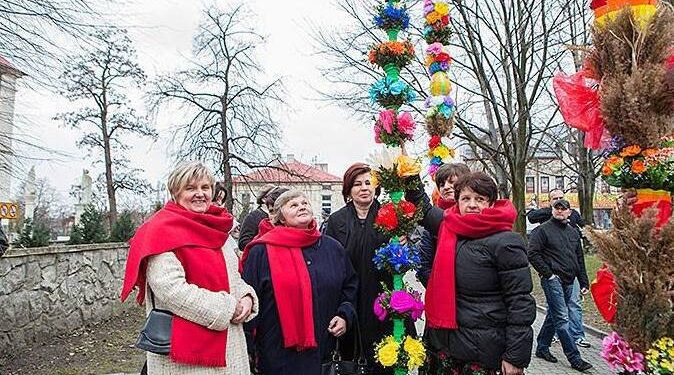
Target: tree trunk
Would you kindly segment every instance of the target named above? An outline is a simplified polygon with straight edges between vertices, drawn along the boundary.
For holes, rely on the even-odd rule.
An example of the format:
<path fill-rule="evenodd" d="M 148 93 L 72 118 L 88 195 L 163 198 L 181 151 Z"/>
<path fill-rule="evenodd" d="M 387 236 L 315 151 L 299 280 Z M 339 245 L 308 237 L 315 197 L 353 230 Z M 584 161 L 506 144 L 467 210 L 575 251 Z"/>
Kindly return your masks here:
<path fill-rule="evenodd" d="M 111 148 L 109 135 L 107 129 L 107 111 L 104 111 L 101 115 L 101 124 L 104 147 L 104 161 L 105 165 L 106 187 L 108 197 L 109 211 L 108 219 L 109 223 L 109 229 L 112 230 L 113 226 L 116 221 L 117 217 L 116 199 L 112 168 Z"/>
<path fill-rule="evenodd" d="M 525 239 L 526 237 L 526 213 L 525 190 L 525 173 L 526 169 L 523 163 L 516 162 L 516 166 L 511 174 L 512 178 L 512 197 L 511 199 L 517 211 L 518 215 L 515 224 L 514 230 L 522 234 Z"/>
<path fill-rule="evenodd" d="M 585 134 L 583 133 L 576 139 L 579 139 L 577 148 L 578 150 L 579 172 L 578 195 L 579 199 L 580 213 L 587 225 L 594 225 L 593 205 L 593 201 L 595 190 L 595 174 L 591 151 L 584 146 L 584 142 Z"/>
<path fill-rule="evenodd" d="M 222 138 L 221 143 L 223 157 L 221 167 L 221 172 L 223 176 L 224 184 L 227 193 L 226 202 L 225 200 L 226 207 L 229 212 L 233 212 L 233 189 L 231 165 L 229 159 L 229 143 L 228 145 L 229 136 L 226 117 L 227 111 L 227 94 L 221 100 L 222 110 L 220 114 L 220 122 Z"/>

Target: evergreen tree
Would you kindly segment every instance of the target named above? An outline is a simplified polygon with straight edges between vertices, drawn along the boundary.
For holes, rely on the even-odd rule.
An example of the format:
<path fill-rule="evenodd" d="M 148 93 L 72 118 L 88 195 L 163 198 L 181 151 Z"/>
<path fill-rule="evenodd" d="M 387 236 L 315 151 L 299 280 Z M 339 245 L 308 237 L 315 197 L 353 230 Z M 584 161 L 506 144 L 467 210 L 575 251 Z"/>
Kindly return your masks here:
<path fill-rule="evenodd" d="M 14 243 L 18 246 L 26 248 L 48 246 L 51 235 L 48 226 L 41 222 L 34 223 L 32 219 L 25 219 L 23 227 L 18 240 Z"/>
<path fill-rule="evenodd" d="M 79 244 L 102 243 L 108 239 L 107 229 L 105 225 L 106 218 L 104 214 L 96 209 L 93 205 L 88 205 L 85 209 L 80 218 L 80 222 L 73 227 L 70 238 L 70 244 Z"/>
<path fill-rule="evenodd" d="M 131 213 L 128 211 L 123 211 L 113 226 L 110 237 L 110 242 L 126 242 L 134 235 L 136 227 L 132 220 Z"/>

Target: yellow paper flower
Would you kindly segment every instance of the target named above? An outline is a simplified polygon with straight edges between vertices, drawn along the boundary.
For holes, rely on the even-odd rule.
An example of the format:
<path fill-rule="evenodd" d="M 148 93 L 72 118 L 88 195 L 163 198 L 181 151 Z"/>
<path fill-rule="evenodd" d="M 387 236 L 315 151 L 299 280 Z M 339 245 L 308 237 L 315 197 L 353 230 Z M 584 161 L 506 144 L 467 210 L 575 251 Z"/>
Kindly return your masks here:
<path fill-rule="evenodd" d="M 399 177 L 408 177 L 415 176 L 419 174 L 421 170 L 421 165 L 417 160 L 410 157 L 406 155 L 400 155 L 396 160 L 397 173 Z"/>
<path fill-rule="evenodd" d="M 454 155 L 454 150 L 449 148 L 445 145 L 441 145 L 432 150 L 432 156 L 434 157 L 438 157 L 444 161 L 448 158 L 452 158 Z"/>
<path fill-rule="evenodd" d="M 409 358 L 407 365 L 409 369 L 417 368 L 422 365 L 425 361 L 426 356 L 425 349 L 423 345 L 420 341 L 408 336 L 406 337 L 403 347 Z"/>
<path fill-rule="evenodd" d="M 429 24 L 432 24 L 440 20 L 442 16 L 436 11 L 433 11 L 426 15 L 426 19 Z"/>
<path fill-rule="evenodd" d="M 371 185 L 375 187 L 379 186 L 379 181 L 378 176 L 376 172 L 372 171 L 370 174 L 370 181 Z"/>
<path fill-rule="evenodd" d="M 435 6 L 435 11 L 442 16 L 448 15 L 449 13 L 449 7 L 447 3 L 436 3 Z"/>
<path fill-rule="evenodd" d="M 377 361 L 385 367 L 389 367 L 395 365 L 398 360 L 398 355 L 399 345 L 392 336 L 388 336 L 378 345 L 377 356 Z"/>

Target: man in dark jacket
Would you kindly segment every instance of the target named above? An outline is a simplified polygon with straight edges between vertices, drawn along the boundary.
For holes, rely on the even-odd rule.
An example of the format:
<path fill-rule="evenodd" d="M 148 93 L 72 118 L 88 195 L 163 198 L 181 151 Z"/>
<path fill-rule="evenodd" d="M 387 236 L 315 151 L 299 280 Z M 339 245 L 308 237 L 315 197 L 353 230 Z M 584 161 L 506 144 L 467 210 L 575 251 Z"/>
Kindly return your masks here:
<path fill-rule="evenodd" d="M 533 231 L 529 241 L 528 256 L 530 262 L 541 277 L 541 284 L 546 297 L 548 308 L 546 317 L 537 338 L 536 356 L 550 362 L 557 362 L 556 358 L 550 353 L 549 349 L 553 337 L 556 333 L 562 345 L 563 350 L 572 368 L 581 371 L 589 370 L 593 366 L 582 359 L 576 344 L 572 337 L 569 327 L 568 306 L 572 297 L 574 279 L 578 278 L 582 294 L 587 293 L 589 285 L 578 231 L 569 224 L 569 219 L 571 212 L 570 203 L 563 199 L 555 201 L 552 205 L 552 218 L 538 227 Z"/>
<path fill-rule="evenodd" d="M 573 284 L 573 291 L 572 298 L 569 304 L 569 316 L 570 332 L 577 345 L 581 347 L 587 348 L 591 346 L 589 342 L 585 339 L 585 335 L 583 323 L 583 313 L 580 286 L 577 278 Z M 541 224 L 549 220 L 552 216 L 552 204 L 559 200 L 564 199 L 564 192 L 560 189 L 555 189 L 549 192 L 550 206 L 539 209 L 535 209 L 528 212 L 527 215 L 529 222 Z M 580 214 L 575 209 L 571 209 L 571 213 L 569 217 L 569 224 L 577 230 L 581 236 L 581 247 L 582 245 L 582 234 L 581 230 L 585 223 Z"/>

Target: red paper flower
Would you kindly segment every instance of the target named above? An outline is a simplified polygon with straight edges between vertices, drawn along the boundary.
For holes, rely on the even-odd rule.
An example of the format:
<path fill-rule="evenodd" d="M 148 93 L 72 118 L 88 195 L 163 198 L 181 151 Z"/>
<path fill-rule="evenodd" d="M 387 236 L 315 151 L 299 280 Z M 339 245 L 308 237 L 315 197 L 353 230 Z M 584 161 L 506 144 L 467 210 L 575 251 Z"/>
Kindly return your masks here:
<path fill-rule="evenodd" d="M 451 60 L 451 56 L 447 53 L 443 52 L 440 52 L 435 58 L 436 61 L 441 62 L 448 62 Z"/>
<path fill-rule="evenodd" d="M 377 216 L 374 223 L 390 231 L 394 230 L 398 225 L 398 221 L 395 209 L 392 203 L 387 203 L 381 207 L 377 214 Z"/>
<path fill-rule="evenodd" d="M 447 15 L 441 17 L 441 22 L 443 25 L 443 26 L 448 24 L 449 22 L 449 16 Z"/>
<path fill-rule="evenodd" d="M 430 138 L 428 145 L 430 149 L 434 149 L 435 148 L 441 144 L 441 138 L 439 135 L 435 135 Z"/>
<path fill-rule="evenodd" d="M 412 203 L 407 201 L 402 200 L 404 201 L 400 201 L 399 206 L 402 210 L 403 214 L 406 218 L 413 218 L 416 210 L 416 206 Z"/>

